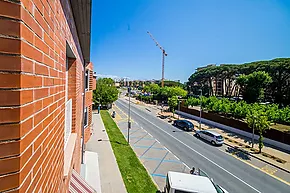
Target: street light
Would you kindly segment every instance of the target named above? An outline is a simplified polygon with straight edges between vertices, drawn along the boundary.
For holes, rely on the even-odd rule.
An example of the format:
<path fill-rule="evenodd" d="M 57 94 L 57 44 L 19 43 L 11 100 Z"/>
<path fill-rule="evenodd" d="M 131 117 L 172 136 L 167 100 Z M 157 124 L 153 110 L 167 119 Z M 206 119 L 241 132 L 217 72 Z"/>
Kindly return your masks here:
<path fill-rule="evenodd" d="M 130 98 L 131 93 L 131 89 L 129 85 L 128 90 L 129 97 L 128 112 L 128 131 L 127 136 L 128 140 L 127 138 L 129 144 L 130 131 L 129 133 L 129 131 L 131 127 L 130 114 L 130 100 L 131 96 Z"/>
<path fill-rule="evenodd" d="M 202 89 L 198 90 L 201 92 L 200 95 L 200 118 L 199 125 L 199 129 L 201 129 L 201 122 L 202 108 L 202 97 L 201 99 L 202 95 Z"/>

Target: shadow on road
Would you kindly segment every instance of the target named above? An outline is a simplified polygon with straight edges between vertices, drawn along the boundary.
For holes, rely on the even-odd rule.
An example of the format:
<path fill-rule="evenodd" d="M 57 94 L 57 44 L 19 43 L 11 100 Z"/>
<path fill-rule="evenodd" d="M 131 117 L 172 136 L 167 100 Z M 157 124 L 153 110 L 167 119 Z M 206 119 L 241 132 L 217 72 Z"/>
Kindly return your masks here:
<path fill-rule="evenodd" d="M 243 159 L 244 160 L 251 160 L 251 158 L 245 153 L 237 149 L 238 148 L 227 147 L 226 152 L 227 152 L 238 157 L 239 158 Z"/>

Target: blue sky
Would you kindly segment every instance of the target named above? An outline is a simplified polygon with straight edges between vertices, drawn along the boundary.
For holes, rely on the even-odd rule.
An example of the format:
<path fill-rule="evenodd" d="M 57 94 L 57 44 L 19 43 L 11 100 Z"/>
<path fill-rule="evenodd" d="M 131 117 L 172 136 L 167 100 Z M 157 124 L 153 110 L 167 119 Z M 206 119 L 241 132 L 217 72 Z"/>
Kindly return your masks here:
<path fill-rule="evenodd" d="M 93 0 L 91 47 L 91 60 L 94 65 L 94 69 L 98 74 L 115 75 L 119 77 L 129 77 L 133 79 L 161 79 L 161 52 L 146 32 L 150 31 L 157 40 L 166 50 L 168 54 L 165 61 L 165 79 L 186 81 L 197 67 L 213 63 L 220 64 L 228 63 L 236 64 L 260 60 L 266 60 L 278 57 L 290 57 L 290 0 L 233 0 L 126 0 Z"/>

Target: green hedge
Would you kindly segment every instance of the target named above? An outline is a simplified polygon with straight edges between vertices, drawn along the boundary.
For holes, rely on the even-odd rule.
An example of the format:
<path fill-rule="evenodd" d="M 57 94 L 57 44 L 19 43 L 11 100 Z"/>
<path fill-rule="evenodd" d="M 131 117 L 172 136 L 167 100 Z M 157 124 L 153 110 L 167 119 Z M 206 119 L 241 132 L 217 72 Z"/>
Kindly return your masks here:
<path fill-rule="evenodd" d="M 251 104 L 247 104 L 245 101 L 236 102 L 225 98 L 219 99 L 213 95 L 212 97 L 190 98 L 186 100 L 185 105 L 188 106 L 196 106 L 200 105 L 201 102 L 202 104 L 203 109 L 221 114 L 232 117 L 240 119 L 244 119 L 250 112 L 255 111 L 259 112 L 266 115 L 267 116 L 269 121 L 277 123 L 285 124 L 290 125 L 290 108 L 288 107 L 279 109 L 277 104 L 269 104 L 267 105 L 255 103 Z"/>

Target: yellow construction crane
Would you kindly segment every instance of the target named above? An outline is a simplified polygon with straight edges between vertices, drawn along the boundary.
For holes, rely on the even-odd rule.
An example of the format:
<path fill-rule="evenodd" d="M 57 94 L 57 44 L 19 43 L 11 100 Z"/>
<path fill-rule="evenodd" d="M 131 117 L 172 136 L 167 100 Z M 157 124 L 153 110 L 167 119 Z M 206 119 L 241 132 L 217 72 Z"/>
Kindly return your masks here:
<path fill-rule="evenodd" d="M 164 48 L 161 46 L 160 45 L 154 38 L 152 34 L 148 31 L 147 32 L 155 43 L 156 43 L 156 46 L 158 46 L 162 52 L 162 79 L 161 86 L 164 87 L 164 61 L 166 55 L 167 57 L 167 53 L 166 53 Z"/>

